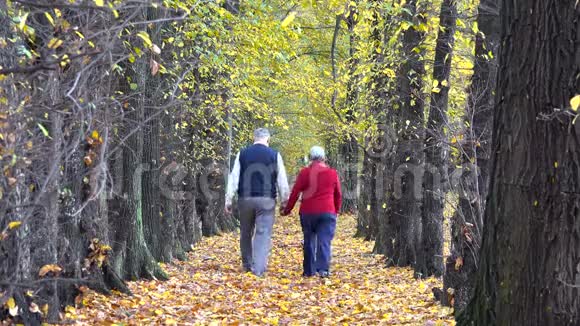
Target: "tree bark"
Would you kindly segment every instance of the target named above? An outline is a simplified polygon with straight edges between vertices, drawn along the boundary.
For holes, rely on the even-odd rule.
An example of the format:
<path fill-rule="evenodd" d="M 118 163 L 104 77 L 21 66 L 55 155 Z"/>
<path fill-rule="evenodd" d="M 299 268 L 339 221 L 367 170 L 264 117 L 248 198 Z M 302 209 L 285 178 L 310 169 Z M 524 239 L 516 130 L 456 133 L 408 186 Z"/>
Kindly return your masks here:
<path fill-rule="evenodd" d="M 448 160 L 449 150 L 447 146 L 447 136 L 445 131 L 448 127 L 447 111 L 449 95 L 449 80 L 453 53 L 454 37 L 457 13 L 455 0 L 445 0 L 441 3 L 439 31 L 436 43 L 433 76 L 433 80 L 437 82 L 437 86 L 432 90 L 427 126 L 425 144 L 425 157 L 426 169 L 423 180 L 424 184 L 421 222 L 422 224 L 421 241 L 417 251 L 418 255 L 418 261 L 415 267 L 415 275 L 419 277 L 440 276 L 444 273 L 443 258 L 443 213 L 446 200 L 446 192 Z"/>
<path fill-rule="evenodd" d="M 495 89 L 497 70 L 497 59 L 499 40 L 499 13 L 497 0 L 482 0 L 479 5 L 477 21 L 480 31 L 476 33 L 474 72 L 469 89 L 468 103 L 464 120 L 467 127 L 463 141 L 458 141 L 461 150 L 462 168 L 456 171 L 457 175 L 459 201 L 457 210 L 451 220 L 451 236 L 450 253 L 445 262 L 446 267 L 443 279 L 443 292 L 441 296 L 441 302 L 445 305 L 453 305 L 456 316 L 463 310 L 472 297 L 483 228 L 483 213 L 489 180 L 489 166 L 488 162 L 491 155 L 491 126 L 493 114 L 494 97 L 493 93 Z"/>
<path fill-rule="evenodd" d="M 422 77 L 425 73 L 420 51 L 417 51 L 424 38 L 424 34 L 411 26 L 403 34 L 403 52 L 406 56 L 398 74 L 398 87 L 400 106 L 400 112 L 396 124 L 398 132 L 398 139 L 394 161 L 393 193 L 390 194 L 389 203 L 389 214 L 382 240 L 385 255 L 388 259 L 388 265 L 407 266 L 414 266 L 416 262 L 416 249 L 420 233 L 421 203 L 424 155 L 423 150 L 424 130 L 423 132 L 424 115 L 422 93 Z M 409 11 L 407 19 L 411 21 L 420 21 L 422 16 L 417 10 L 417 2 L 413 0 L 405 3 L 405 8 Z"/>
<path fill-rule="evenodd" d="M 363 159 L 363 170 L 361 174 L 359 214 L 360 221 L 357 225 L 357 233 L 369 240 L 376 240 L 374 252 L 378 252 L 382 241 L 382 233 L 387 210 L 387 194 L 390 190 L 391 183 L 388 177 L 388 167 L 392 166 L 392 162 L 394 149 L 392 145 L 392 134 L 394 114 L 387 105 L 387 100 L 390 96 L 389 91 L 389 79 L 384 70 L 389 68 L 385 58 L 385 51 L 386 23 L 389 19 L 383 15 L 382 8 L 383 0 L 374 0 L 372 4 L 373 16 L 369 41 L 372 45 L 372 60 L 371 76 L 368 86 L 370 93 L 370 111 L 377 124 L 376 133 L 367 139 Z"/>
<path fill-rule="evenodd" d="M 503 1 L 500 12 L 502 42 L 494 122 L 493 152 L 489 198 L 486 205 L 484 234 L 474 296 L 458 320 L 459 325 L 580 325 L 580 220 L 578 216 L 580 185 L 577 171 L 580 167 L 580 129 L 573 122 L 574 115 L 568 110 L 570 101 L 580 88 L 580 60 L 578 6 L 576 1 L 544 0 Z"/>
<path fill-rule="evenodd" d="M 339 148 L 341 160 L 340 168 L 343 194 L 343 199 L 341 211 L 354 213 L 357 211 L 358 189 L 358 142 L 355 135 L 351 132 L 347 132 L 346 139 L 340 144 Z M 346 112 L 345 121 L 347 124 L 355 122 L 355 113 L 357 109 L 358 101 L 358 89 L 359 78 L 355 72 L 360 61 L 357 56 L 357 44 L 358 38 L 354 29 L 357 23 L 356 14 L 357 16 L 357 7 L 349 5 L 349 13 L 348 18 L 344 19 L 347 24 L 349 33 L 349 76 L 347 84 L 347 92 L 345 104 L 346 106 Z"/>
<path fill-rule="evenodd" d="M 119 213 L 110 219 L 115 223 L 113 227 L 116 232 L 113 250 L 115 254 L 113 267 L 125 279 L 135 280 L 142 277 L 152 279 L 150 278 L 167 279 L 166 275 L 158 265 L 146 242 L 143 223 L 143 188 L 142 181 L 145 167 L 142 163 L 144 134 L 142 126 L 145 122 L 144 97 L 139 94 L 135 94 L 126 114 L 122 128 L 122 135 L 126 135 L 127 139 L 122 154 L 122 169 L 116 172 L 121 173 L 122 193 L 118 207 Z M 138 86 L 137 92 L 144 92 L 146 83 L 147 63 L 142 60 L 134 65 L 136 70 L 134 75 L 137 80 Z"/>
<path fill-rule="evenodd" d="M 366 149 L 363 158 L 362 171 L 359 200 L 357 215 L 357 225 L 355 237 L 364 238 L 367 240 L 371 239 L 373 231 L 371 228 L 371 221 L 374 217 L 377 205 L 375 196 L 376 182 L 376 174 L 377 166 L 370 155 L 369 156 Z M 370 146 L 368 141 L 366 146 Z"/>

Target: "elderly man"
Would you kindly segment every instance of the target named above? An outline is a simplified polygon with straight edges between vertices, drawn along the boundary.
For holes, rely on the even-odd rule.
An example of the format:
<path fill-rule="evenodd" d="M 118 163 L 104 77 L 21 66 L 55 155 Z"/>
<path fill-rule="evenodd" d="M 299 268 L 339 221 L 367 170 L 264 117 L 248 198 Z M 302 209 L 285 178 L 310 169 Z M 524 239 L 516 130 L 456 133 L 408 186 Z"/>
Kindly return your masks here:
<path fill-rule="evenodd" d="M 323 147 L 313 146 L 310 151 L 311 164 L 301 170 L 294 185 L 288 202 L 283 211 L 282 215 L 289 215 L 302 192 L 302 202 L 300 206 L 300 218 L 304 239 L 303 250 L 304 254 L 303 267 L 305 277 L 313 276 L 317 274 L 321 277 L 329 277 L 331 254 L 331 243 L 335 232 L 337 215 L 341 206 L 342 196 L 337 171 L 325 164 L 325 153 Z"/>
<path fill-rule="evenodd" d="M 271 238 L 274 221 L 276 199 L 279 194 L 283 208 L 288 199 L 289 189 L 285 167 L 281 155 L 269 147 L 270 132 L 264 128 L 254 130 L 254 144 L 244 149 L 238 153 L 232 170 L 229 176 L 226 195 L 226 212 L 231 213 L 234 194 L 238 194 L 238 205 L 240 216 L 240 242 L 242 261 L 244 271 L 260 276 L 266 271 L 267 262 L 271 247 Z"/>

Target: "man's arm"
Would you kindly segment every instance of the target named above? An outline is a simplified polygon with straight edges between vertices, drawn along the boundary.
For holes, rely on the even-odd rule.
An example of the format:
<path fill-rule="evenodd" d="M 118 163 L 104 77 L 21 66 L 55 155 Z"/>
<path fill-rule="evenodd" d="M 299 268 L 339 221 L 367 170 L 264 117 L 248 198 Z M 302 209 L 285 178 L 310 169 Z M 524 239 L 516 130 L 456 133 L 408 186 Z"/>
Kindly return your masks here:
<path fill-rule="evenodd" d="M 230 174 L 229 174 L 227 187 L 225 201 L 226 210 L 231 210 L 232 203 L 234 195 L 238 191 L 240 174 L 240 168 L 239 153 L 238 153 L 235 160 L 233 168 Z"/>
<path fill-rule="evenodd" d="M 277 171 L 278 169 L 277 177 L 277 181 L 278 189 L 280 197 L 280 202 L 284 204 L 288 201 L 290 191 L 288 183 L 287 176 L 282 156 L 278 152 L 277 163 Z"/>

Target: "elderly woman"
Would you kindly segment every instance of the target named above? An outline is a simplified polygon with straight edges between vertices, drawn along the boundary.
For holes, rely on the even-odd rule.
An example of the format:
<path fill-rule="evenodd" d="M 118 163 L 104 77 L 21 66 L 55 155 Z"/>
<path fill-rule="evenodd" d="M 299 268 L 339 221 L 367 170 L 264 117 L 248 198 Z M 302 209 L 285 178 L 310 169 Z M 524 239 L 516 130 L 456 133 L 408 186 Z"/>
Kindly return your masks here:
<path fill-rule="evenodd" d="M 300 171 L 286 206 L 282 212 L 283 216 L 290 214 L 301 192 L 302 200 L 300 207 L 300 217 L 304 240 L 304 246 L 303 275 L 307 277 L 314 276 L 317 272 L 320 277 L 328 277 L 331 255 L 331 242 L 334 236 L 337 215 L 341 206 L 341 190 L 338 175 L 336 171 L 324 163 L 325 159 L 324 149 L 318 146 L 313 146 L 310 151 L 311 164 Z"/>

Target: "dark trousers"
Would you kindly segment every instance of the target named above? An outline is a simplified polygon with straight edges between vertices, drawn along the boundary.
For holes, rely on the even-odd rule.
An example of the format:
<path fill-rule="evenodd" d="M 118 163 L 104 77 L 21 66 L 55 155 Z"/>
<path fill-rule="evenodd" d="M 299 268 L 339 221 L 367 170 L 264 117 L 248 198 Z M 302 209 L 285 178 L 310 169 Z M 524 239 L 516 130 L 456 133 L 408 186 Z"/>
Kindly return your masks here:
<path fill-rule="evenodd" d="M 312 276 L 319 272 L 328 272 L 329 270 L 331 255 L 331 242 L 334 236 L 336 225 L 336 215 L 331 213 L 323 213 L 321 214 L 301 214 L 300 218 L 304 239 L 304 244 L 303 248 L 304 254 L 303 267 L 305 276 Z"/>

